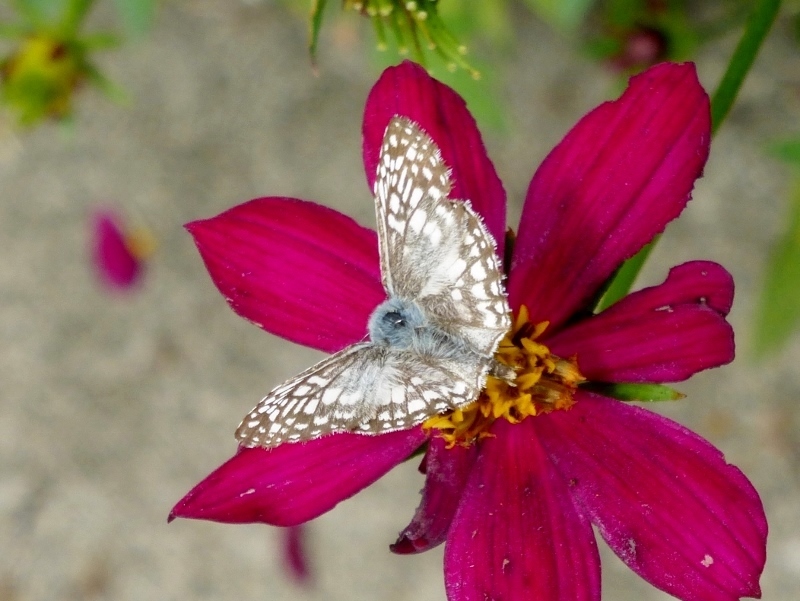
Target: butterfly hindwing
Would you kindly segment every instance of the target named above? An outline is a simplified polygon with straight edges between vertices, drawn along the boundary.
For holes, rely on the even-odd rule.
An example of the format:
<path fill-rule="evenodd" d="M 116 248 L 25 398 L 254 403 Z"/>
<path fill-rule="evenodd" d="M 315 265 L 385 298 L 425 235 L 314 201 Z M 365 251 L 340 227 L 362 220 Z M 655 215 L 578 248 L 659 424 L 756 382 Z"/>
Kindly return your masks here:
<path fill-rule="evenodd" d="M 361 343 L 347 348 L 327 358 L 270 392 L 244 419 L 237 430 L 236 437 L 243 446 L 273 447 L 281 443 L 308 440 L 330 433 L 351 431 L 374 434 L 410 428 L 430 416 L 470 402 L 479 392 L 486 369 L 476 355 L 471 362 L 422 358 L 413 353 L 370 343 Z"/>

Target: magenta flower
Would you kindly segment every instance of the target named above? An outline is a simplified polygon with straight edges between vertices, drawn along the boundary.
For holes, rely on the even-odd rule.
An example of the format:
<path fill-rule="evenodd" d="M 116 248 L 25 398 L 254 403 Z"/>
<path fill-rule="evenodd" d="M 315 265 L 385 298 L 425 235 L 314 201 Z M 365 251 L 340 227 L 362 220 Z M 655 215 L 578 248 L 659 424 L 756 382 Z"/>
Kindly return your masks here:
<path fill-rule="evenodd" d="M 115 291 L 123 291 L 131 289 L 139 283 L 144 272 L 144 257 L 149 249 L 144 248 L 149 244 L 149 240 L 143 240 L 141 235 L 132 235 L 124 230 L 121 218 L 111 209 L 96 209 L 91 216 L 91 261 L 96 275 L 101 284 L 108 289 Z"/>
<path fill-rule="evenodd" d="M 169 516 L 237 523 L 256 522 L 287 526 L 309 521 L 370 484 L 428 441 L 423 467 L 427 477 L 420 507 L 392 548 L 397 553 L 421 552 L 445 541 L 445 584 L 449 600 L 526 599 L 569 601 L 600 599 L 600 563 L 591 523 L 626 564 L 653 585 L 683 600 L 726 601 L 760 594 L 758 580 L 765 561 L 766 520 L 759 497 L 744 475 L 705 440 L 659 415 L 590 391 L 580 382 L 675 382 L 734 359 L 733 331 L 724 318 L 732 303 L 733 281 L 718 264 L 696 261 L 674 268 L 662 285 L 638 291 L 596 316 L 590 310 L 597 291 L 622 261 L 632 255 L 682 211 L 707 159 L 710 132 L 709 104 L 692 65 L 662 64 L 634 78 L 618 101 L 605 103 L 584 117 L 544 161 L 530 184 L 514 249 L 505 249 L 505 193 L 465 104 L 455 92 L 429 77 L 423 69 L 409 62 L 385 71 L 367 99 L 363 131 L 365 169 L 372 188 L 382 136 L 391 118 L 399 113 L 415 122 L 435 140 L 455 182 L 450 198 L 470 199 L 497 241 L 500 256 L 509 256 L 507 292 L 517 323 L 498 351 L 498 359 L 517 369 L 517 388 L 491 378 L 475 407 L 427 421 L 425 427 L 377 436 L 338 433 L 303 444 L 285 444 L 273 449 L 243 448 L 181 499 Z M 316 204 L 288 198 L 262 198 L 240 205 L 214 218 L 188 225 L 214 282 L 237 313 L 287 339 L 332 353 L 363 338 L 370 313 L 385 297 L 380 278 L 376 236 L 347 217 Z"/>

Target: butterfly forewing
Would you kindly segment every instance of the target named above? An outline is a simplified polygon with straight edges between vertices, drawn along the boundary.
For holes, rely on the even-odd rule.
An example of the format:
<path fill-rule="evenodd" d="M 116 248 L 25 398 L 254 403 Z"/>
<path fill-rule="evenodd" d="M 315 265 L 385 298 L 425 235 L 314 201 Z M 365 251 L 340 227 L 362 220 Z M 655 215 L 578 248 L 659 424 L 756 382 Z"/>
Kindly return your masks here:
<path fill-rule="evenodd" d="M 414 123 L 405 118 L 395 117 L 390 122 L 384 135 L 377 171 L 374 189 L 380 250 L 381 270 L 385 288 L 390 295 L 406 296 L 408 286 L 421 278 L 409 278 L 407 273 L 401 273 L 403 248 L 407 246 L 405 241 L 410 225 L 416 226 L 436 202 L 446 197 L 451 188 L 449 173 L 441 158 L 439 149 Z"/>
<path fill-rule="evenodd" d="M 466 340 L 477 352 L 491 354 L 510 325 L 509 311 L 494 241 L 480 218 L 472 209 L 468 201 L 453 201 L 445 198 L 451 187 L 450 177 L 435 142 L 409 119 L 395 117 L 387 128 L 382 148 L 375 187 L 377 219 L 381 243 L 381 265 L 384 282 L 390 294 L 417 301 L 439 328 Z"/>

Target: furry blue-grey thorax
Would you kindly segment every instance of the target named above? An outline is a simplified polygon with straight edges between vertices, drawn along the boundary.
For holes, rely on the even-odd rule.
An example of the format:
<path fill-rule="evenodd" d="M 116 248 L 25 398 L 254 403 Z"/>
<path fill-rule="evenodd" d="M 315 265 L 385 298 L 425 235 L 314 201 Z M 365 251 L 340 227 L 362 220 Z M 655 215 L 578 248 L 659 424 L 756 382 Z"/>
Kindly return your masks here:
<path fill-rule="evenodd" d="M 415 302 L 396 298 L 389 298 L 376 308 L 369 320 L 368 327 L 371 340 L 376 343 L 384 344 L 399 350 L 411 349 L 414 344 L 415 331 L 428 325 L 422 311 Z"/>
<path fill-rule="evenodd" d="M 384 345 L 392 349 L 401 351 L 408 350 L 423 356 L 442 358 L 463 358 L 467 355 L 477 357 L 481 355 L 464 342 L 455 338 L 434 325 L 426 318 L 423 310 L 416 302 L 398 298 L 389 298 L 376 308 L 370 318 L 368 325 L 371 341 L 376 344 Z"/>

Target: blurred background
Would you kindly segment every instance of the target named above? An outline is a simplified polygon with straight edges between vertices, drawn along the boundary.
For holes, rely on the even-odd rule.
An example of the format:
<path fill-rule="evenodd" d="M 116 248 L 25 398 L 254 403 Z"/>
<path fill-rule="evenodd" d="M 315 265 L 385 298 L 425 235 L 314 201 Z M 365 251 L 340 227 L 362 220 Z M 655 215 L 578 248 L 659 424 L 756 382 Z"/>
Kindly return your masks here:
<path fill-rule="evenodd" d="M 310 581 L 299 586 L 285 566 L 284 532 L 276 528 L 165 520 L 174 503 L 237 448 L 232 434 L 241 417 L 271 388 L 322 356 L 265 333 L 234 314 L 212 284 L 183 224 L 262 195 L 284 195 L 319 201 L 374 227 L 373 205 L 361 165 L 360 130 L 365 96 L 398 45 L 379 55 L 371 23 L 333 2 L 319 33 L 315 69 L 308 53 L 310 3 L 249 0 L 165 0 L 139 24 L 121 20 L 119 6 L 100 0 L 81 22 L 81 32 L 123 30 L 121 41 L 92 39 L 88 83 L 68 87 L 68 105 L 37 105 L 27 113 L 8 97 L 0 133 L 0 601 L 178 599 L 444 600 L 441 548 L 420 556 L 394 556 L 387 548 L 414 513 L 423 481 L 413 461 L 399 467 L 378 483 L 309 525 L 304 534 Z M 736 362 L 676 386 L 689 397 L 654 408 L 708 438 L 748 475 L 763 497 L 771 529 L 762 587 L 764 600 L 800 599 L 800 338 L 782 321 L 783 340 L 760 341 L 759 305 L 776 251 L 790 224 L 797 173 L 774 157 L 775 143 L 800 134 L 800 59 L 791 4 L 778 18 L 727 121 L 714 140 L 710 160 L 684 215 L 668 228 L 636 285 L 659 283 L 672 265 L 698 258 L 719 261 L 734 274 L 738 292 L 730 318 L 738 334 Z M 461 27 L 476 15 L 455 15 L 453 31 L 469 43 L 469 64 L 448 72 L 452 57 L 430 65 L 435 74 L 462 81 L 510 200 L 510 224 L 516 223 L 528 183 L 538 163 L 585 112 L 621 91 L 630 62 L 630 28 L 618 27 L 597 6 L 566 23 L 530 3 L 505 2 L 477 31 Z M 738 40 L 750 4 L 708 1 L 681 7 L 681 16 L 645 35 L 645 63 L 667 56 L 696 59 L 702 83 L 713 91 Z M 104 282 L 91 258 L 100 210 L 110 210 L 143 261 L 117 284 Z M 652 601 L 669 599 L 637 577 L 603 547 L 604 599 Z M 2 42 L 5 85 L 12 81 L 20 46 L 12 29 Z M 4 22 L 18 22 L 18 7 L 10 4 L 0 11 Z M 718 25 L 712 35 L 693 23 Z"/>

